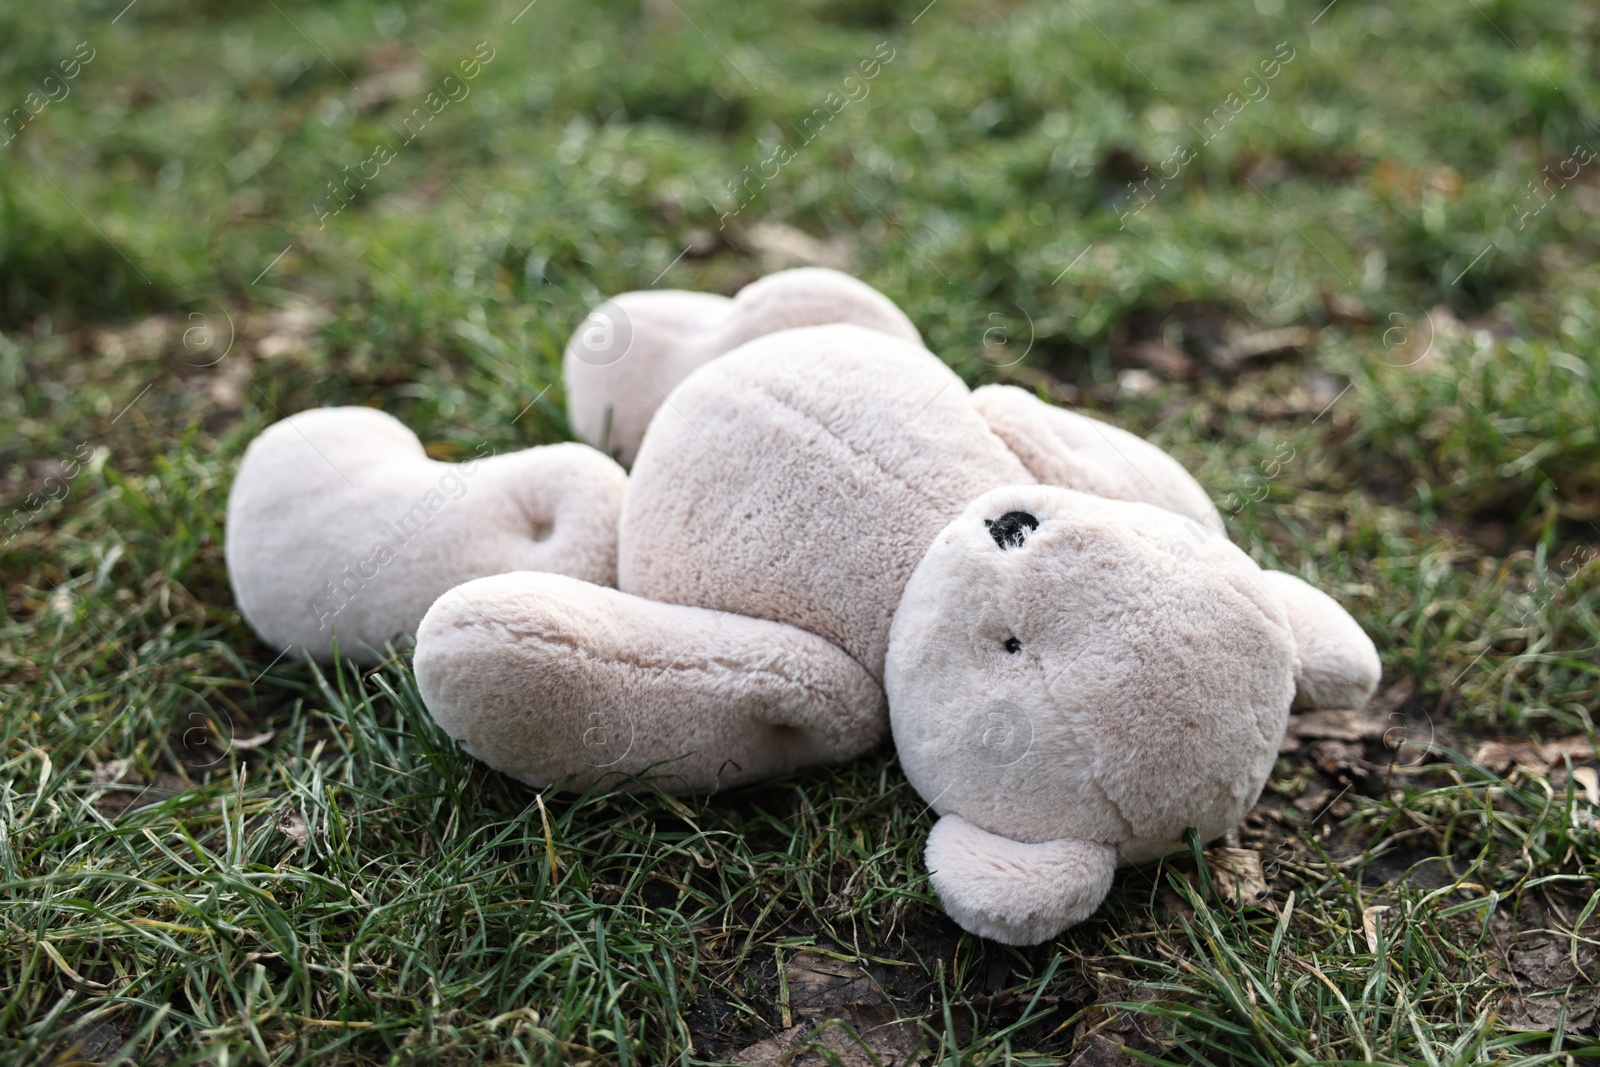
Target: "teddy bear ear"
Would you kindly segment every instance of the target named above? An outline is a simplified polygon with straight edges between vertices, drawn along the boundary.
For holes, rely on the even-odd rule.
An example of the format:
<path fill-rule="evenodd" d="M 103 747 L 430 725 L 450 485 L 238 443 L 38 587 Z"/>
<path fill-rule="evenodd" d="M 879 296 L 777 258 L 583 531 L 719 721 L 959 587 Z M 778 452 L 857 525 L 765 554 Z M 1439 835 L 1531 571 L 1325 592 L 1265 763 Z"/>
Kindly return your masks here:
<path fill-rule="evenodd" d="M 1361 708 L 1368 702 L 1380 680 L 1381 665 L 1375 646 L 1357 622 L 1331 597 L 1294 576 L 1268 570 L 1263 576 L 1284 604 L 1297 647 L 1296 691 L 1293 706 L 1294 710 Z"/>

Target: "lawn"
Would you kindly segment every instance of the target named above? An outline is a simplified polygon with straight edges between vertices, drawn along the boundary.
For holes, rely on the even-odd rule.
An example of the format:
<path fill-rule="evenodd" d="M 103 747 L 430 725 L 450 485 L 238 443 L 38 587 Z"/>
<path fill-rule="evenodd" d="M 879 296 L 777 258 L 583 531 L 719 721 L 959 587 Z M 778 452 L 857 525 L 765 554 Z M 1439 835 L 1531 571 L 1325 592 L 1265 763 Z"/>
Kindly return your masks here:
<path fill-rule="evenodd" d="M 0 10 L 0 570 L 6 603 L 0 643 L 0 1061 L 30 1063 L 1072 1063 L 1566 1063 L 1600 1057 L 1600 794 L 1593 715 L 1600 698 L 1600 6 L 1574 0 L 1388 5 L 1357 0 L 796 0 L 443 0 L 425 5 L 361 0 L 66 0 Z M 265 426 L 308 406 L 371 403 L 402 418 L 443 459 L 567 439 L 559 365 L 567 334 L 607 294 L 656 286 L 732 292 L 765 272 L 804 262 L 849 268 L 903 306 L 932 348 L 971 383 L 1012 381 L 1151 437 L 1190 466 L 1247 552 L 1336 594 L 1378 643 L 1385 681 L 1366 712 L 1296 725 L 1258 806 L 1229 840 L 1123 872 L 1096 917 L 1034 950 L 964 936 L 938 909 L 920 860 L 931 818 L 887 747 L 852 763 L 705 799 L 645 793 L 536 794 L 461 755 L 426 715 L 405 653 L 371 671 L 282 660 L 241 622 L 223 565 L 224 500 L 243 446 Z"/>

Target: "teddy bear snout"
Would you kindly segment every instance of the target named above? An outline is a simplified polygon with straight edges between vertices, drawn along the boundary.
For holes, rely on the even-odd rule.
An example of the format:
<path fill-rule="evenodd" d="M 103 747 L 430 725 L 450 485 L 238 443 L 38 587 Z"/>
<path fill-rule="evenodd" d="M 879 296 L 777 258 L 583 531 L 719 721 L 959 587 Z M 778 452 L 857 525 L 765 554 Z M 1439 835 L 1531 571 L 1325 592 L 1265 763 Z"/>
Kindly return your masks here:
<path fill-rule="evenodd" d="M 996 519 L 984 519 L 985 526 L 998 547 L 1004 550 L 1021 547 L 1032 532 L 1038 528 L 1039 522 L 1035 516 L 1027 512 L 1014 510 L 1007 512 Z"/>

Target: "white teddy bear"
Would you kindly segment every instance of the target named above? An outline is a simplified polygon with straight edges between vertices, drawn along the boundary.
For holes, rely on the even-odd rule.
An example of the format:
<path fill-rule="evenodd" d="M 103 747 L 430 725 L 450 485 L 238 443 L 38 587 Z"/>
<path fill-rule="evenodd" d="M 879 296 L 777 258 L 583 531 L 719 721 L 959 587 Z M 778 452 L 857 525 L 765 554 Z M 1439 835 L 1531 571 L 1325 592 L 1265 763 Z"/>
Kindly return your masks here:
<path fill-rule="evenodd" d="M 1380 665 L 1371 641 L 1334 601 L 1292 576 L 1263 571 L 1227 540 L 1208 497 L 1176 461 L 1138 437 L 1001 385 L 971 391 L 918 341 L 912 325 L 882 296 L 843 274 L 808 269 L 767 277 L 731 301 L 694 294 L 628 294 L 598 308 L 569 344 L 566 364 L 573 426 L 634 460 L 631 476 L 583 445 L 554 445 L 478 462 L 454 501 L 442 487 L 452 468 L 431 462 L 398 423 L 361 408 L 303 413 L 266 432 L 248 451 L 230 499 L 228 562 L 243 613 L 265 638 L 325 658 L 335 634 L 347 655 L 416 627 L 415 676 L 430 713 L 467 753 L 536 787 L 580 788 L 619 776 L 648 777 L 675 791 L 711 791 L 865 753 L 890 730 L 907 777 L 937 815 L 925 858 L 944 909 L 966 930 L 1010 944 L 1037 944 L 1093 913 L 1108 891 L 1115 867 L 1158 857 L 1192 827 L 1209 840 L 1232 828 L 1255 801 L 1275 758 L 1291 707 L 1361 707 L 1376 686 Z M 396 549 L 383 539 L 419 498 L 431 519 Z"/>

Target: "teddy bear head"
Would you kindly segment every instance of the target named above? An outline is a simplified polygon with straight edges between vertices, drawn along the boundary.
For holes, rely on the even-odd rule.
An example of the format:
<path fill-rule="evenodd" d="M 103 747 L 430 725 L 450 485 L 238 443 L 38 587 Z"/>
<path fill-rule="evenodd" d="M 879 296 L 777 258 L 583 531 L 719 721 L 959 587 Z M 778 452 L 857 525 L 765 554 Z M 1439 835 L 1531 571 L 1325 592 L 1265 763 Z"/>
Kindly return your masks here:
<path fill-rule="evenodd" d="M 928 859 L 934 885 L 951 916 L 971 931 L 1014 944 L 1036 943 L 1095 910 L 1116 865 L 1155 859 L 1193 827 L 1207 840 L 1234 826 L 1254 802 L 1273 764 L 1297 687 L 1327 681 L 1326 696 L 1364 702 L 1377 673 L 1368 640 L 1332 600 L 1283 595 L 1297 579 L 1266 573 L 1221 535 L 1187 518 L 1147 504 L 1115 501 L 1049 485 L 997 489 L 980 496 L 936 538 L 909 581 L 891 628 L 885 676 L 894 740 L 908 779 L 942 818 L 930 839 Z M 1319 620 L 1334 640 L 1303 648 L 1295 633 L 1315 631 Z"/>

